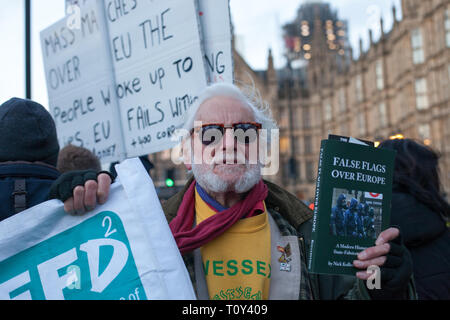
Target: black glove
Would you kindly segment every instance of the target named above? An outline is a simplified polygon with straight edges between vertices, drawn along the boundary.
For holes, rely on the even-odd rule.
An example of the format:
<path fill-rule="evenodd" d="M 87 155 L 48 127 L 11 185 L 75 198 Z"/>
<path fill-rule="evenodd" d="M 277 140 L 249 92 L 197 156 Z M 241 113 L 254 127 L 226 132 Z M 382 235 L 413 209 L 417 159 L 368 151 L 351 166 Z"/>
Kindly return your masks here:
<path fill-rule="evenodd" d="M 368 290 L 372 298 L 377 299 L 406 299 L 407 297 L 408 287 L 409 281 L 413 273 L 413 263 L 409 251 L 403 244 L 401 232 L 398 237 L 389 242 L 390 250 L 386 256 L 386 262 L 380 267 L 381 279 L 381 290 Z"/>
<path fill-rule="evenodd" d="M 65 201 L 73 196 L 73 190 L 78 186 L 83 186 L 89 180 L 93 180 L 97 181 L 98 175 L 104 173 L 109 175 L 111 179 L 111 183 L 115 182 L 114 181 L 114 177 L 107 171 L 102 171 L 98 172 L 94 170 L 82 170 L 78 171 L 73 171 L 67 172 L 61 175 L 58 179 L 54 181 L 50 189 L 49 195 L 49 199 L 58 199 L 64 202 Z"/>

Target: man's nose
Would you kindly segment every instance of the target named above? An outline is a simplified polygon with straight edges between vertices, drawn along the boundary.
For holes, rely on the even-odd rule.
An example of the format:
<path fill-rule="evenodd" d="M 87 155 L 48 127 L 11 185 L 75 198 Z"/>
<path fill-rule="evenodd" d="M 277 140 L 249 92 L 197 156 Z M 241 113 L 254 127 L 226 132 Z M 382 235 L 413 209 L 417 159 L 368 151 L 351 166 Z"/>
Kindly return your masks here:
<path fill-rule="evenodd" d="M 230 128 L 226 128 L 225 130 L 224 128 L 224 132 L 222 140 L 223 143 L 222 146 L 224 150 L 231 148 L 231 150 L 234 150 L 236 147 L 236 139 L 234 134 L 234 130 Z"/>

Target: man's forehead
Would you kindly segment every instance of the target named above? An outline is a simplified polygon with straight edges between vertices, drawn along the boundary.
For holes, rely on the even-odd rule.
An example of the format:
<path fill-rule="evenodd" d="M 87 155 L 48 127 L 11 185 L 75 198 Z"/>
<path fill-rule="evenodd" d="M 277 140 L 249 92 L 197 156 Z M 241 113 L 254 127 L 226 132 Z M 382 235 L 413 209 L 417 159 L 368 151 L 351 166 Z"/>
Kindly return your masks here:
<path fill-rule="evenodd" d="M 195 119 L 203 121 L 207 120 L 211 120 L 222 121 L 231 119 L 235 121 L 254 121 L 254 116 L 253 112 L 250 107 L 240 100 L 232 97 L 222 96 L 218 96 L 207 99 L 200 106 L 197 112 Z"/>

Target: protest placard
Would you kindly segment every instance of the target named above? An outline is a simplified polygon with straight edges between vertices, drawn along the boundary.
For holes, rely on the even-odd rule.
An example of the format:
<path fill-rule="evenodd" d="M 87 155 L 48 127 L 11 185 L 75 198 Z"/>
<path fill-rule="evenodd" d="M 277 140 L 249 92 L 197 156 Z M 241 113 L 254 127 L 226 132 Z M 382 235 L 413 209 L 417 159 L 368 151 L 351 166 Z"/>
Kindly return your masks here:
<path fill-rule="evenodd" d="M 48 28 L 42 31 L 40 35 L 49 100 L 50 111 L 56 124 L 60 146 L 71 144 L 89 149 L 105 163 L 125 158 L 122 137 L 121 125 L 119 121 L 117 100 L 111 95 L 114 87 L 114 74 L 109 53 L 102 6 L 102 1 L 88 1 L 78 13 L 77 17 L 67 16 Z"/>
<path fill-rule="evenodd" d="M 168 149 L 178 143 L 171 138 L 174 131 L 183 126 L 183 116 L 196 100 L 198 94 L 207 86 L 196 4 L 195 0 L 172 0 L 130 1 L 125 11 L 123 6 L 117 7 L 115 0 L 105 0 L 104 4 L 109 32 L 111 54 L 116 77 L 117 97 L 119 101 L 125 146 L 128 156 L 136 156 Z"/>
<path fill-rule="evenodd" d="M 229 5 L 229 0 L 199 0 L 199 15 L 202 28 L 203 39 L 205 54 L 205 58 L 208 74 L 208 83 L 223 82 L 233 83 L 233 67 L 232 44 L 232 38 L 231 23 Z"/>
<path fill-rule="evenodd" d="M 227 82 L 232 83 L 233 79 L 232 38 L 231 22 L 229 6 L 229 0 L 198 0 L 198 13 L 201 26 L 202 40 L 204 46 L 206 67 L 208 74 L 208 83 L 221 82 Z M 85 6 L 87 0 L 66 0 L 66 13 L 74 17 L 77 14 L 79 9 Z M 123 12 L 127 11 L 127 2 L 122 2 L 123 9 L 118 10 Z M 107 9 L 111 9 L 112 5 Z"/>
<path fill-rule="evenodd" d="M 140 300 L 151 299 L 196 299 L 190 278 L 162 210 L 152 182 L 139 160 L 136 158 L 125 161 L 116 167 L 120 180 L 112 185 L 108 202 L 96 208 L 93 212 L 80 216 L 73 216 L 64 212 L 62 203 L 57 200 L 48 201 L 13 216 L 0 223 L 0 299 L 77 299 Z"/>
<path fill-rule="evenodd" d="M 94 1 L 97 7 L 102 7 L 96 17 L 96 23 L 102 34 L 102 39 L 77 46 L 72 45 L 64 47 L 64 57 L 75 54 L 74 49 L 89 52 L 92 65 L 89 69 L 90 83 L 86 75 L 83 81 L 84 86 L 73 85 L 89 97 L 89 107 L 95 101 L 116 110 L 102 117 L 82 108 L 83 119 L 79 121 L 79 108 L 63 110 L 64 119 L 55 118 L 62 145 L 72 143 L 90 147 L 89 139 L 96 143 L 105 142 L 104 148 L 95 148 L 96 153 L 102 155 L 101 161 L 105 163 L 117 160 L 105 157 L 112 148 L 102 134 L 119 127 L 120 135 L 111 135 L 122 159 L 165 150 L 175 146 L 179 140 L 172 139 L 175 131 L 183 126 L 185 113 L 197 99 L 197 95 L 205 88 L 208 82 L 233 82 L 233 76 L 229 0 L 155 0 L 149 1 L 127 0 L 66 0 L 66 25 L 72 26 L 66 32 L 71 32 L 72 28 L 84 30 L 86 24 L 89 20 L 84 15 Z M 66 86 L 53 93 L 52 72 L 48 71 L 47 83 L 51 107 L 70 103 L 71 88 Z M 60 30 L 63 22 L 59 22 L 41 34 L 44 53 L 48 45 L 45 39 L 56 30 Z M 89 124 L 86 120 L 90 114 L 95 119 L 108 118 L 109 122 Z M 63 63 L 45 54 L 44 59 L 50 67 Z M 114 83 L 108 87 L 98 84 L 105 74 Z M 99 59 L 110 65 L 101 77 L 94 77 L 102 70 L 102 63 L 98 63 Z M 100 98 L 94 99 L 87 92 L 100 92 Z M 62 117 L 58 108 L 55 116 Z M 89 126 L 95 126 L 91 131 Z"/>

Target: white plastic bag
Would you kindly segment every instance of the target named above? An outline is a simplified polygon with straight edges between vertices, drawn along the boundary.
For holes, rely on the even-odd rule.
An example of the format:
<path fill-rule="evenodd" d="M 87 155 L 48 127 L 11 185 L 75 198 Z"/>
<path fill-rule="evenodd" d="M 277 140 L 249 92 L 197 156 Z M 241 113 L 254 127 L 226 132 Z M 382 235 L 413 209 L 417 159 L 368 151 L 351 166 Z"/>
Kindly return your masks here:
<path fill-rule="evenodd" d="M 165 218 L 152 181 L 139 160 L 136 158 L 125 161 L 116 167 L 118 174 L 118 181 L 112 185 L 107 203 L 97 207 L 94 211 L 81 216 L 72 216 L 64 212 L 62 202 L 55 200 L 48 201 L 13 216 L 0 223 L 0 299 L 107 299 L 111 300 L 196 299 L 188 273 Z"/>

